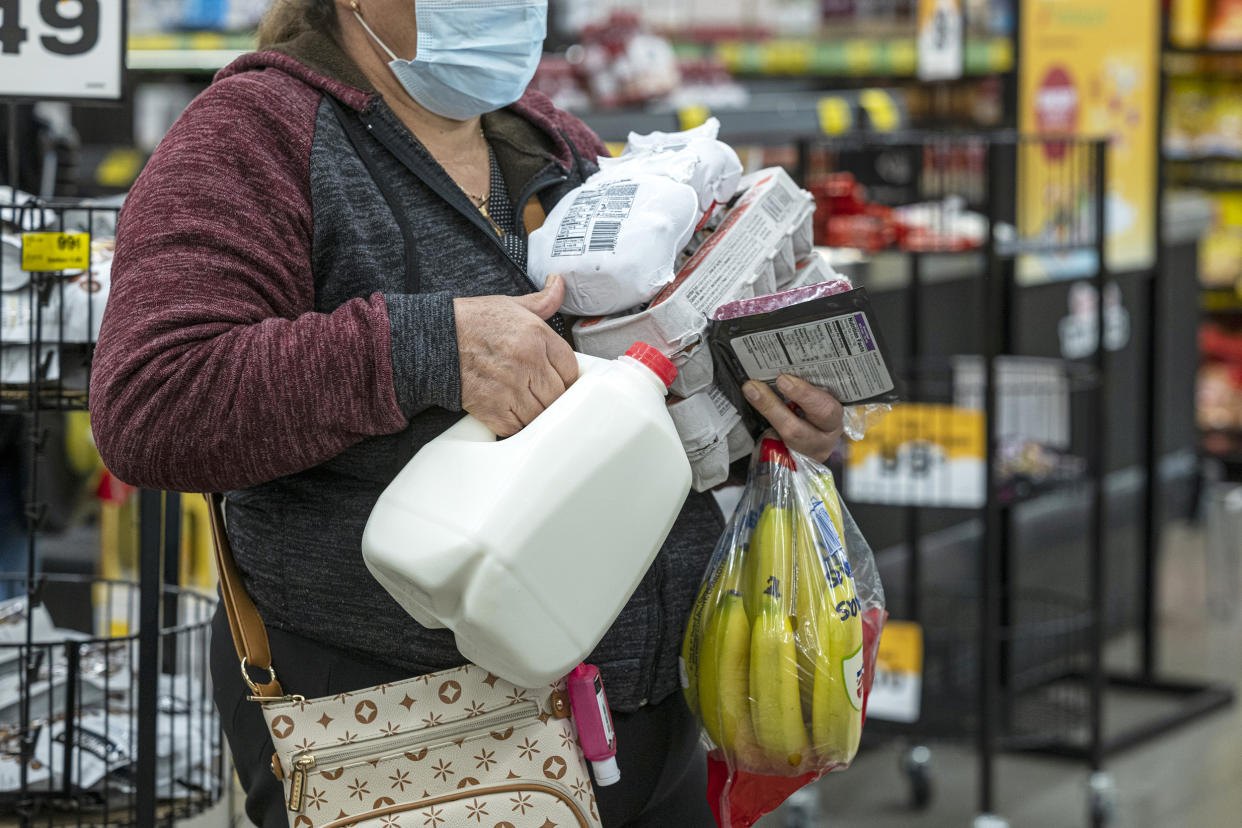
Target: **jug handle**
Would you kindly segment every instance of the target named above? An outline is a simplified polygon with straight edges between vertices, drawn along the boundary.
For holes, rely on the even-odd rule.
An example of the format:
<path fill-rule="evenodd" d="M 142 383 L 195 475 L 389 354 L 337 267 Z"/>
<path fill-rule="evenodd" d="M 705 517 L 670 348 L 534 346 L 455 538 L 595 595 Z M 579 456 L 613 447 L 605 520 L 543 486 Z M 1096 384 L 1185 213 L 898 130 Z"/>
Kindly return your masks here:
<path fill-rule="evenodd" d="M 494 442 L 498 436 L 487 426 L 472 415 L 468 414 L 444 432 L 439 439 L 467 442 Z M 579 369 L 579 378 L 605 365 L 612 361 L 575 352 Z"/>

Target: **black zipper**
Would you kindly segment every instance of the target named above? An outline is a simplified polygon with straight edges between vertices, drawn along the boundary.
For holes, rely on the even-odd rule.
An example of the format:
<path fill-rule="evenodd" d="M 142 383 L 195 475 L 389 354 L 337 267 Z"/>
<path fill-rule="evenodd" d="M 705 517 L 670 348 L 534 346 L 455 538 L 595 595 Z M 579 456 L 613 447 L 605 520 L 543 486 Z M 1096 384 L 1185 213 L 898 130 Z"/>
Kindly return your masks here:
<path fill-rule="evenodd" d="M 515 224 L 523 235 L 523 239 L 528 241 L 530 235 L 526 230 L 523 218 L 526 204 L 539 193 L 557 184 L 565 182 L 568 178 L 568 174 L 555 172 L 557 166 L 554 162 L 547 168 L 550 172 L 546 175 L 542 173 L 532 178 L 527 184 L 514 204 L 515 216 Z M 567 338 L 567 327 L 563 316 L 559 312 L 554 314 L 547 320 L 549 324 L 562 339 Z M 534 287 L 527 274 L 526 281 Z"/>

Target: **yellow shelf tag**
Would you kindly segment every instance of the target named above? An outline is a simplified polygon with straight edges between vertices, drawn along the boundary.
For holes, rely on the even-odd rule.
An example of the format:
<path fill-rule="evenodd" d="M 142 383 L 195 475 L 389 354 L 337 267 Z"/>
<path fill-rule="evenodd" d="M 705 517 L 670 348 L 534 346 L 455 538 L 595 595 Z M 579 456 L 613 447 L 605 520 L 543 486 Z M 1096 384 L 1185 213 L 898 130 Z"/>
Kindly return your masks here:
<path fill-rule="evenodd" d="M 89 233 L 40 232 L 42 233 L 22 233 L 21 269 L 25 271 L 57 271 L 70 269 L 83 270 L 89 268 L 90 258 Z"/>
<path fill-rule="evenodd" d="M 852 126 L 852 111 L 848 101 L 843 98 L 835 96 L 829 96 L 819 99 L 817 106 L 819 125 L 824 134 L 831 136 L 841 135 L 849 130 Z"/>
<path fill-rule="evenodd" d="M 682 107 L 678 111 L 678 118 L 681 131 L 688 130 L 701 125 L 707 121 L 711 114 L 707 106 L 700 105 L 690 105 Z"/>
<path fill-rule="evenodd" d="M 875 89 L 865 89 L 860 94 L 860 105 L 868 114 L 873 129 L 878 132 L 891 132 L 896 130 L 899 124 L 899 117 L 895 101 L 889 93 L 883 90 Z"/>
<path fill-rule="evenodd" d="M 923 639 L 921 626 L 913 622 L 889 620 L 885 623 L 877 655 L 877 669 L 883 669 L 888 672 L 918 675 L 922 674 L 923 652 Z"/>
<path fill-rule="evenodd" d="M 846 44 L 845 51 L 847 69 L 850 74 L 857 75 L 871 74 L 878 64 L 878 48 L 874 41 L 860 40 L 852 40 Z"/>

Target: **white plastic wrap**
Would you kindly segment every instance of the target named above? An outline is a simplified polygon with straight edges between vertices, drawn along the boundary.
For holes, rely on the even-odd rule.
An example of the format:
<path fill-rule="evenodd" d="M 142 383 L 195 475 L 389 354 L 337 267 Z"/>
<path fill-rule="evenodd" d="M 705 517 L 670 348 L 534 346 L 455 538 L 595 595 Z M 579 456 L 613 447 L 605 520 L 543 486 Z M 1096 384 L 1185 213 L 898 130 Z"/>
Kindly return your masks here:
<path fill-rule="evenodd" d="M 677 255 L 691 239 L 699 216 L 698 196 L 689 185 L 658 175 L 637 174 L 622 176 L 594 176 L 558 203 L 541 227 L 529 236 L 528 275 L 541 288 L 550 274 L 559 273 L 565 281 L 566 293 L 562 311 L 579 317 L 616 313 L 647 302 L 673 280 Z"/>
<path fill-rule="evenodd" d="M 709 211 L 713 205 L 727 202 L 737 190 L 743 167 L 736 153 L 730 146 L 716 139 L 720 123 L 714 117 L 699 127 L 680 133 L 655 132 L 645 136 L 631 133 L 625 150 L 619 158 L 599 158 L 600 175 L 612 177 L 637 173 L 662 175 L 693 187 L 698 195 L 701 214 Z"/>

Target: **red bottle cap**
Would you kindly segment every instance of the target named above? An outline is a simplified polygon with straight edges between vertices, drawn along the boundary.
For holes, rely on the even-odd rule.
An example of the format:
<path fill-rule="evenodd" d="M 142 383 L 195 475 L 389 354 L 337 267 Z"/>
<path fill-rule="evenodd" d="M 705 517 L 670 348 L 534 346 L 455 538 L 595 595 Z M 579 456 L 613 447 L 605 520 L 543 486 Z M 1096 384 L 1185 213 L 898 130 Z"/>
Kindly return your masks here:
<path fill-rule="evenodd" d="M 657 349 L 644 342 L 636 342 L 625 352 L 625 356 L 632 358 L 649 369 L 667 386 L 671 386 L 677 376 L 677 369 L 669 359 Z"/>

